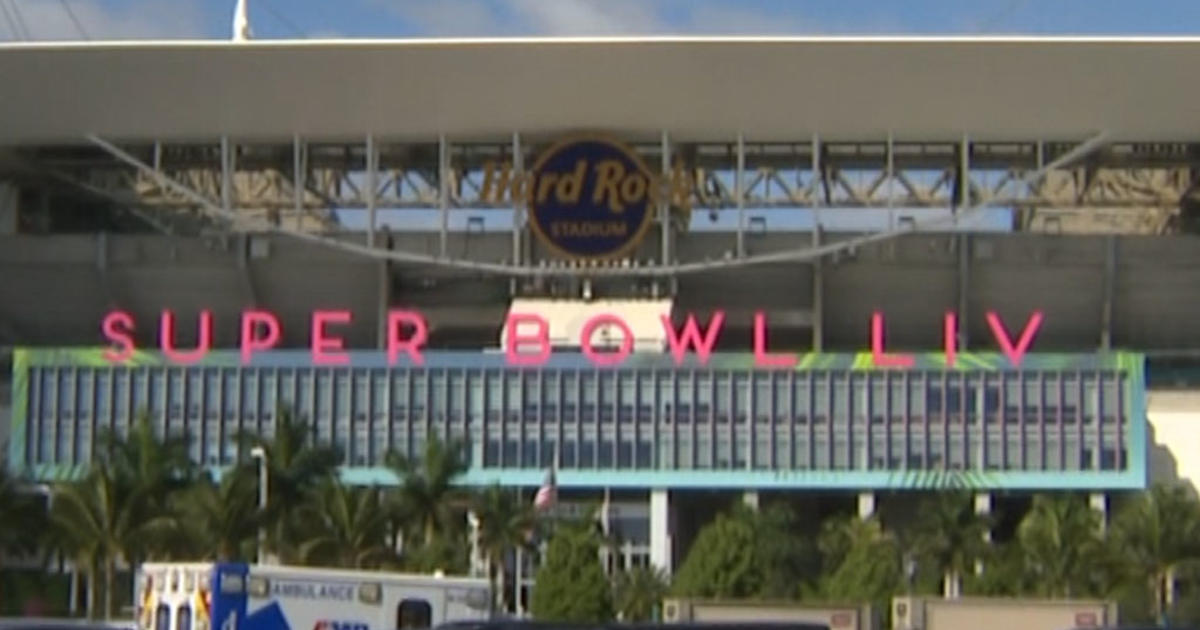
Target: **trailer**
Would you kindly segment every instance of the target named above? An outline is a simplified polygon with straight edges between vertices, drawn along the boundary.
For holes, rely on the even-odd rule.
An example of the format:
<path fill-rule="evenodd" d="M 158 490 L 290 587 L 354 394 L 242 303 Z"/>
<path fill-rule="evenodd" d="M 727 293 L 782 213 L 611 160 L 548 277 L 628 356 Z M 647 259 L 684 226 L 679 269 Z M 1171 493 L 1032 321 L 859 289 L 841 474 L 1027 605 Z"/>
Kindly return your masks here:
<path fill-rule="evenodd" d="M 895 597 L 892 606 L 892 625 L 895 630 L 958 630 L 965 627 L 974 630 L 1009 630 L 1016 628 L 1023 630 L 1058 630 L 1111 627 L 1119 622 L 1116 602 L 1097 600 L 1059 600 L 1024 598 L 1001 598 L 969 597 L 950 599 L 924 596 L 920 597 Z"/>
<path fill-rule="evenodd" d="M 663 621 L 674 626 L 692 624 L 718 624 L 764 622 L 817 625 L 834 630 L 878 630 L 878 617 L 870 604 L 807 603 L 785 601 L 777 602 L 750 600 L 715 600 L 680 598 L 670 598 L 663 601 Z"/>
<path fill-rule="evenodd" d="M 138 630 L 420 630 L 448 622 L 490 619 L 492 599 L 487 579 L 433 575 L 219 562 L 202 563 L 148 563 L 139 567 L 136 585 L 135 611 Z"/>

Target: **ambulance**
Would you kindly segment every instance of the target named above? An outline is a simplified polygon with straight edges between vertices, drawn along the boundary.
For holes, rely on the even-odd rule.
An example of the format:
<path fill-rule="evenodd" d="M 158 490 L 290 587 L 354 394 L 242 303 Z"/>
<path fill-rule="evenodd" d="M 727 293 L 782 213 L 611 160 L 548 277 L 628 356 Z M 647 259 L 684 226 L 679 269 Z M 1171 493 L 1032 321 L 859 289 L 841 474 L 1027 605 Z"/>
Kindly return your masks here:
<path fill-rule="evenodd" d="M 492 597 L 487 579 L 433 575 L 252 564 L 231 562 L 199 563 L 147 563 L 139 567 L 136 583 L 135 612 L 138 630 L 421 630 L 449 622 L 491 619 Z"/>

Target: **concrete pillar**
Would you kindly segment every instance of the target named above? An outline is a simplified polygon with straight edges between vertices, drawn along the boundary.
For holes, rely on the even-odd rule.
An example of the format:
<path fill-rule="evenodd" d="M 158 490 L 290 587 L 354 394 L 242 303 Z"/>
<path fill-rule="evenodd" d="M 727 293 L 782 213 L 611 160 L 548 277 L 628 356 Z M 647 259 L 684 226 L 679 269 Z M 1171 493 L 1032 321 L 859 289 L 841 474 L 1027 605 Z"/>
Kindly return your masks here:
<path fill-rule="evenodd" d="M 0 234 L 7 235 L 16 234 L 19 223 L 19 200 L 18 189 L 14 184 L 0 181 Z"/>
<path fill-rule="evenodd" d="M 863 492 L 858 495 L 858 513 L 860 518 L 865 519 L 869 518 L 874 515 L 876 507 L 874 492 Z"/>
<path fill-rule="evenodd" d="M 473 511 L 469 511 L 467 515 L 469 527 L 470 545 L 470 575 L 475 576 L 487 576 L 487 561 L 479 544 L 478 536 L 480 523 L 477 516 Z"/>
<path fill-rule="evenodd" d="M 756 511 L 759 509 L 759 495 L 757 491 L 753 490 L 748 490 L 743 493 L 743 501 L 745 505 Z"/>
<path fill-rule="evenodd" d="M 673 559 L 672 555 L 673 537 L 669 491 L 665 489 L 652 489 L 650 495 L 650 563 L 670 576 L 673 570 Z"/>
<path fill-rule="evenodd" d="M 1107 528 L 1108 506 L 1107 495 L 1102 492 L 1089 494 L 1089 503 L 1090 507 L 1100 513 L 1100 527 L 1102 532 L 1105 532 Z"/>
<path fill-rule="evenodd" d="M 989 515 L 992 511 L 992 496 L 988 493 L 979 493 L 975 495 L 975 514 L 983 516 Z M 991 543 L 991 533 L 990 529 L 984 532 L 984 539 Z"/>
<path fill-rule="evenodd" d="M 976 493 L 974 500 L 974 509 L 976 514 L 982 516 L 989 515 L 992 511 L 992 497 L 990 493 Z M 976 560 L 975 565 L 975 572 L 977 576 L 984 572 L 984 563 L 980 560 Z M 983 532 L 983 540 L 990 544 L 992 540 L 990 527 Z"/>

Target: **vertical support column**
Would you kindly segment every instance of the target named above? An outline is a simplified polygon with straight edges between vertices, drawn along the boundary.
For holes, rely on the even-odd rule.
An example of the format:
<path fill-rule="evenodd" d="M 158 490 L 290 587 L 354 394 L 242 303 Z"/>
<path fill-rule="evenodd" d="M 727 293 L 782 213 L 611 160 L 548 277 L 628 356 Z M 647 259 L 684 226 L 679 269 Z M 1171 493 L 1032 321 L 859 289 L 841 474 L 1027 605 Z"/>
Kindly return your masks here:
<path fill-rule="evenodd" d="M 896 229 L 893 205 L 895 176 L 894 165 L 894 150 L 893 133 L 890 129 L 887 134 L 886 145 L 886 172 L 887 182 L 886 193 L 887 195 L 886 206 L 888 213 L 888 231 Z"/>
<path fill-rule="evenodd" d="M 964 134 L 961 141 L 960 158 L 960 183 L 958 203 L 957 207 L 960 212 L 967 208 L 970 202 L 970 142 L 968 134 Z M 960 213 L 956 211 L 955 224 L 957 228 L 958 223 L 957 218 Z"/>
<path fill-rule="evenodd" d="M 299 134 L 294 134 L 293 139 L 293 192 L 296 229 L 302 229 L 304 212 L 304 192 L 306 185 L 306 164 L 304 147 Z"/>
<path fill-rule="evenodd" d="M 993 506 L 992 501 L 992 497 L 990 493 L 977 493 L 974 498 L 974 509 L 976 514 L 982 516 L 991 515 Z M 992 541 L 992 532 L 990 527 L 984 531 L 983 536 L 985 542 L 990 544 Z M 983 561 L 977 560 L 975 564 L 975 571 L 977 575 L 983 573 L 984 569 Z"/>
<path fill-rule="evenodd" d="M 821 246 L 823 240 L 821 214 L 823 183 L 822 164 L 820 157 L 821 145 L 819 134 L 813 133 L 811 148 L 812 190 L 811 194 L 812 206 L 812 244 L 814 248 Z M 817 257 L 812 262 L 812 351 L 821 352 L 823 348 L 823 257 Z"/>
<path fill-rule="evenodd" d="M 482 551 L 479 539 L 480 522 L 475 512 L 472 510 L 467 512 L 467 517 L 469 526 L 470 548 L 470 565 L 469 574 L 474 577 L 487 576 L 487 561 Z"/>
<path fill-rule="evenodd" d="M 439 253 L 440 258 L 446 258 L 448 249 L 448 241 L 450 197 L 450 181 L 449 151 L 445 135 L 439 134 L 438 154 L 439 158 L 439 206 L 440 212 Z"/>
<path fill-rule="evenodd" d="M 233 185 L 234 157 L 228 136 L 222 136 L 220 142 L 221 164 L 221 187 L 222 209 L 227 213 L 232 213 L 233 209 Z"/>
<path fill-rule="evenodd" d="M 876 498 L 874 492 L 860 492 L 857 497 L 858 503 L 858 514 L 861 519 L 866 519 L 870 518 L 875 514 L 876 506 Z"/>
<path fill-rule="evenodd" d="M 377 191 L 378 151 L 372 134 L 367 134 L 366 139 L 366 166 L 365 199 L 367 214 L 367 222 L 366 243 L 367 247 L 374 247 L 377 221 L 376 213 Z"/>
<path fill-rule="evenodd" d="M 514 265 L 520 265 L 522 261 L 522 235 L 525 224 L 525 211 L 524 198 L 518 194 L 513 194 L 512 199 L 513 218 L 512 233 L 512 259 Z M 512 138 L 513 178 L 509 188 L 515 191 L 525 192 L 525 186 L 518 186 L 514 183 L 523 180 L 523 153 L 519 132 L 514 132 Z M 503 191 L 498 191 L 498 197 L 503 198 Z"/>
<path fill-rule="evenodd" d="M 737 137 L 736 154 L 735 195 L 738 215 L 737 238 L 737 257 L 745 257 L 745 231 L 746 227 L 745 216 L 745 201 L 744 178 L 745 161 L 744 140 L 744 135 L 740 131 Z"/>
<path fill-rule="evenodd" d="M 756 512 L 760 506 L 760 498 L 757 490 L 746 490 L 743 494 L 743 503 Z"/>
<path fill-rule="evenodd" d="M 812 262 L 812 352 L 823 352 L 823 322 L 824 306 L 823 302 L 824 290 L 823 257 L 815 257 Z M 821 225 L 815 221 L 813 228 L 812 235 L 813 248 L 820 247 L 823 241 L 823 235 Z"/>
<path fill-rule="evenodd" d="M 1099 523 L 1102 533 L 1107 531 L 1108 511 L 1108 506 L 1107 495 L 1103 491 L 1089 494 L 1089 504 L 1091 508 L 1099 513 L 1100 519 Z"/>
<path fill-rule="evenodd" d="M 956 333 L 958 350 L 963 351 L 968 350 L 969 336 L 969 304 L 970 282 L 970 257 L 972 241 L 971 236 L 965 233 L 959 233 L 954 235 L 958 257 L 957 266 L 957 329 Z"/>
<path fill-rule="evenodd" d="M 1117 256 L 1117 235 L 1109 235 L 1105 242 L 1105 250 L 1102 295 L 1103 299 L 1101 318 L 1101 331 L 1100 348 L 1105 351 L 1110 350 L 1112 345 L 1112 331 L 1115 297 L 1115 287 Z"/>
<path fill-rule="evenodd" d="M 665 266 L 669 265 L 672 259 L 671 244 L 672 233 L 670 212 L 671 194 L 674 185 L 670 178 L 671 174 L 671 162 L 669 137 L 667 131 L 663 130 L 661 136 L 661 161 L 662 181 L 665 189 L 659 204 L 659 217 L 661 233 L 661 264 Z"/>
<path fill-rule="evenodd" d="M 650 563 L 670 576 L 673 570 L 673 564 L 672 549 L 673 543 L 669 489 L 652 489 L 650 493 Z"/>
<path fill-rule="evenodd" d="M 391 269 L 390 262 L 386 259 L 382 259 L 377 262 L 378 276 L 377 299 L 378 297 L 377 312 L 377 348 L 381 350 L 385 349 L 387 345 L 388 325 L 388 312 L 390 308 L 391 288 Z"/>

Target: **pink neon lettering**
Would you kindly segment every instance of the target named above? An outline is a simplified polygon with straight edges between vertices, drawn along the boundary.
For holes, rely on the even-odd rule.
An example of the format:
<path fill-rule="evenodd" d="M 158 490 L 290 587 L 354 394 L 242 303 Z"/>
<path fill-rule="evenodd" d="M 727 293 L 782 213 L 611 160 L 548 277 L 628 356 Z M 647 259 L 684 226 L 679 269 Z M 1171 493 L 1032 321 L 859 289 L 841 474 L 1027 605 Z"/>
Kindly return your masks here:
<path fill-rule="evenodd" d="M 905 354 L 889 355 L 884 352 L 884 318 L 882 313 L 874 312 L 871 319 L 871 343 L 873 364 L 878 367 L 910 367 L 915 364 L 915 359 L 910 355 Z"/>
<path fill-rule="evenodd" d="M 244 364 L 249 363 L 254 352 L 271 349 L 279 343 L 281 336 L 281 327 L 277 317 L 269 311 L 257 310 L 249 310 L 242 313 L 241 332 L 241 360 Z M 256 331 L 266 328 L 266 337 L 257 336 Z"/>
<path fill-rule="evenodd" d="M 994 311 L 988 311 L 985 316 L 995 339 L 1014 367 L 1019 367 L 1022 360 L 1040 327 L 1043 318 L 1042 311 L 1034 311 L 1027 322 L 1015 347 L 1003 323 Z"/>
<path fill-rule="evenodd" d="M 199 336 L 197 348 L 187 351 L 178 351 L 175 346 L 175 322 L 174 313 L 169 310 L 164 310 L 161 315 L 160 336 L 160 346 L 165 356 L 172 361 L 181 364 L 191 364 L 203 359 L 211 347 L 213 322 L 211 311 L 207 310 L 201 311 L 199 315 Z"/>
<path fill-rule="evenodd" d="M 344 338 L 326 335 L 325 326 L 329 324 L 348 324 L 353 320 L 350 311 L 338 310 L 321 310 L 314 312 L 312 317 L 311 346 L 312 359 L 315 365 L 345 365 L 350 363 L 350 356 L 344 352 Z"/>
<path fill-rule="evenodd" d="M 589 318 L 582 327 L 580 342 L 583 354 L 596 366 L 605 367 L 618 365 L 624 361 L 632 351 L 634 342 L 634 335 L 632 331 L 623 319 L 613 314 L 602 313 Z M 618 350 L 614 353 L 597 353 L 592 344 L 592 337 L 597 329 L 605 325 L 613 325 L 620 329 L 622 339 Z"/>
<path fill-rule="evenodd" d="M 672 355 L 677 366 L 681 365 L 690 346 L 695 347 L 697 356 L 701 365 L 706 365 L 709 360 L 723 324 L 725 315 L 723 310 L 716 310 L 711 316 L 708 327 L 702 337 L 699 331 L 698 326 L 693 315 L 689 313 L 684 324 L 682 334 L 677 333 L 672 323 L 670 316 L 665 314 L 660 316 Z"/>
<path fill-rule="evenodd" d="M 395 365 L 399 354 L 403 352 L 407 354 L 414 365 L 423 365 L 422 346 L 427 342 L 428 334 L 428 327 L 424 318 L 418 312 L 403 310 L 390 310 L 388 314 L 387 327 L 387 348 L 389 365 Z M 402 329 L 406 325 L 412 327 L 413 331 L 412 336 L 405 339 L 402 335 Z"/>
<path fill-rule="evenodd" d="M 948 367 L 954 367 L 956 363 L 957 337 L 957 329 L 956 314 L 953 312 L 946 312 L 944 318 L 944 348 L 946 363 Z"/>
<path fill-rule="evenodd" d="M 123 362 L 132 358 L 135 350 L 135 344 L 132 334 L 135 328 L 133 316 L 126 311 L 113 311 L 106 315 L 102 322 L 102 331 L 106 340 L 120 349 L 115 351 L 112 347 L 105 350 L 103 355 L 106 360 L 112 362 Z"/>
<path fill-rule="evenodd" d="M 507 329 L 506 358 L 510 365 L 525 366 L 536 366 L 544 363 L 551 357 L 551 347 L 549 337 L 549 326 L 548 321 L 536 314 L 511 313 L 508 317 L 506 324 Z M 522 334 L 520 330 L 521 324 L 534 324 L 537 328 L 537 332 L 532 334 Z M 537 344 L 538 348 L 537 353 L 523 353 L 519 351 L 521 347 L 530 344 Z"/>
<path fill-rule="evenodd" d="M 767 341 L 767 326 L 765 312 L 757 311 L 754 315 L 754 333 L 753 338 L 755 366 L 765 368 L 790 368 L 795 366 L 798 360 L 795 354 L 788 353 L 784 354 L 768 354 L 766 349 Z"/>

